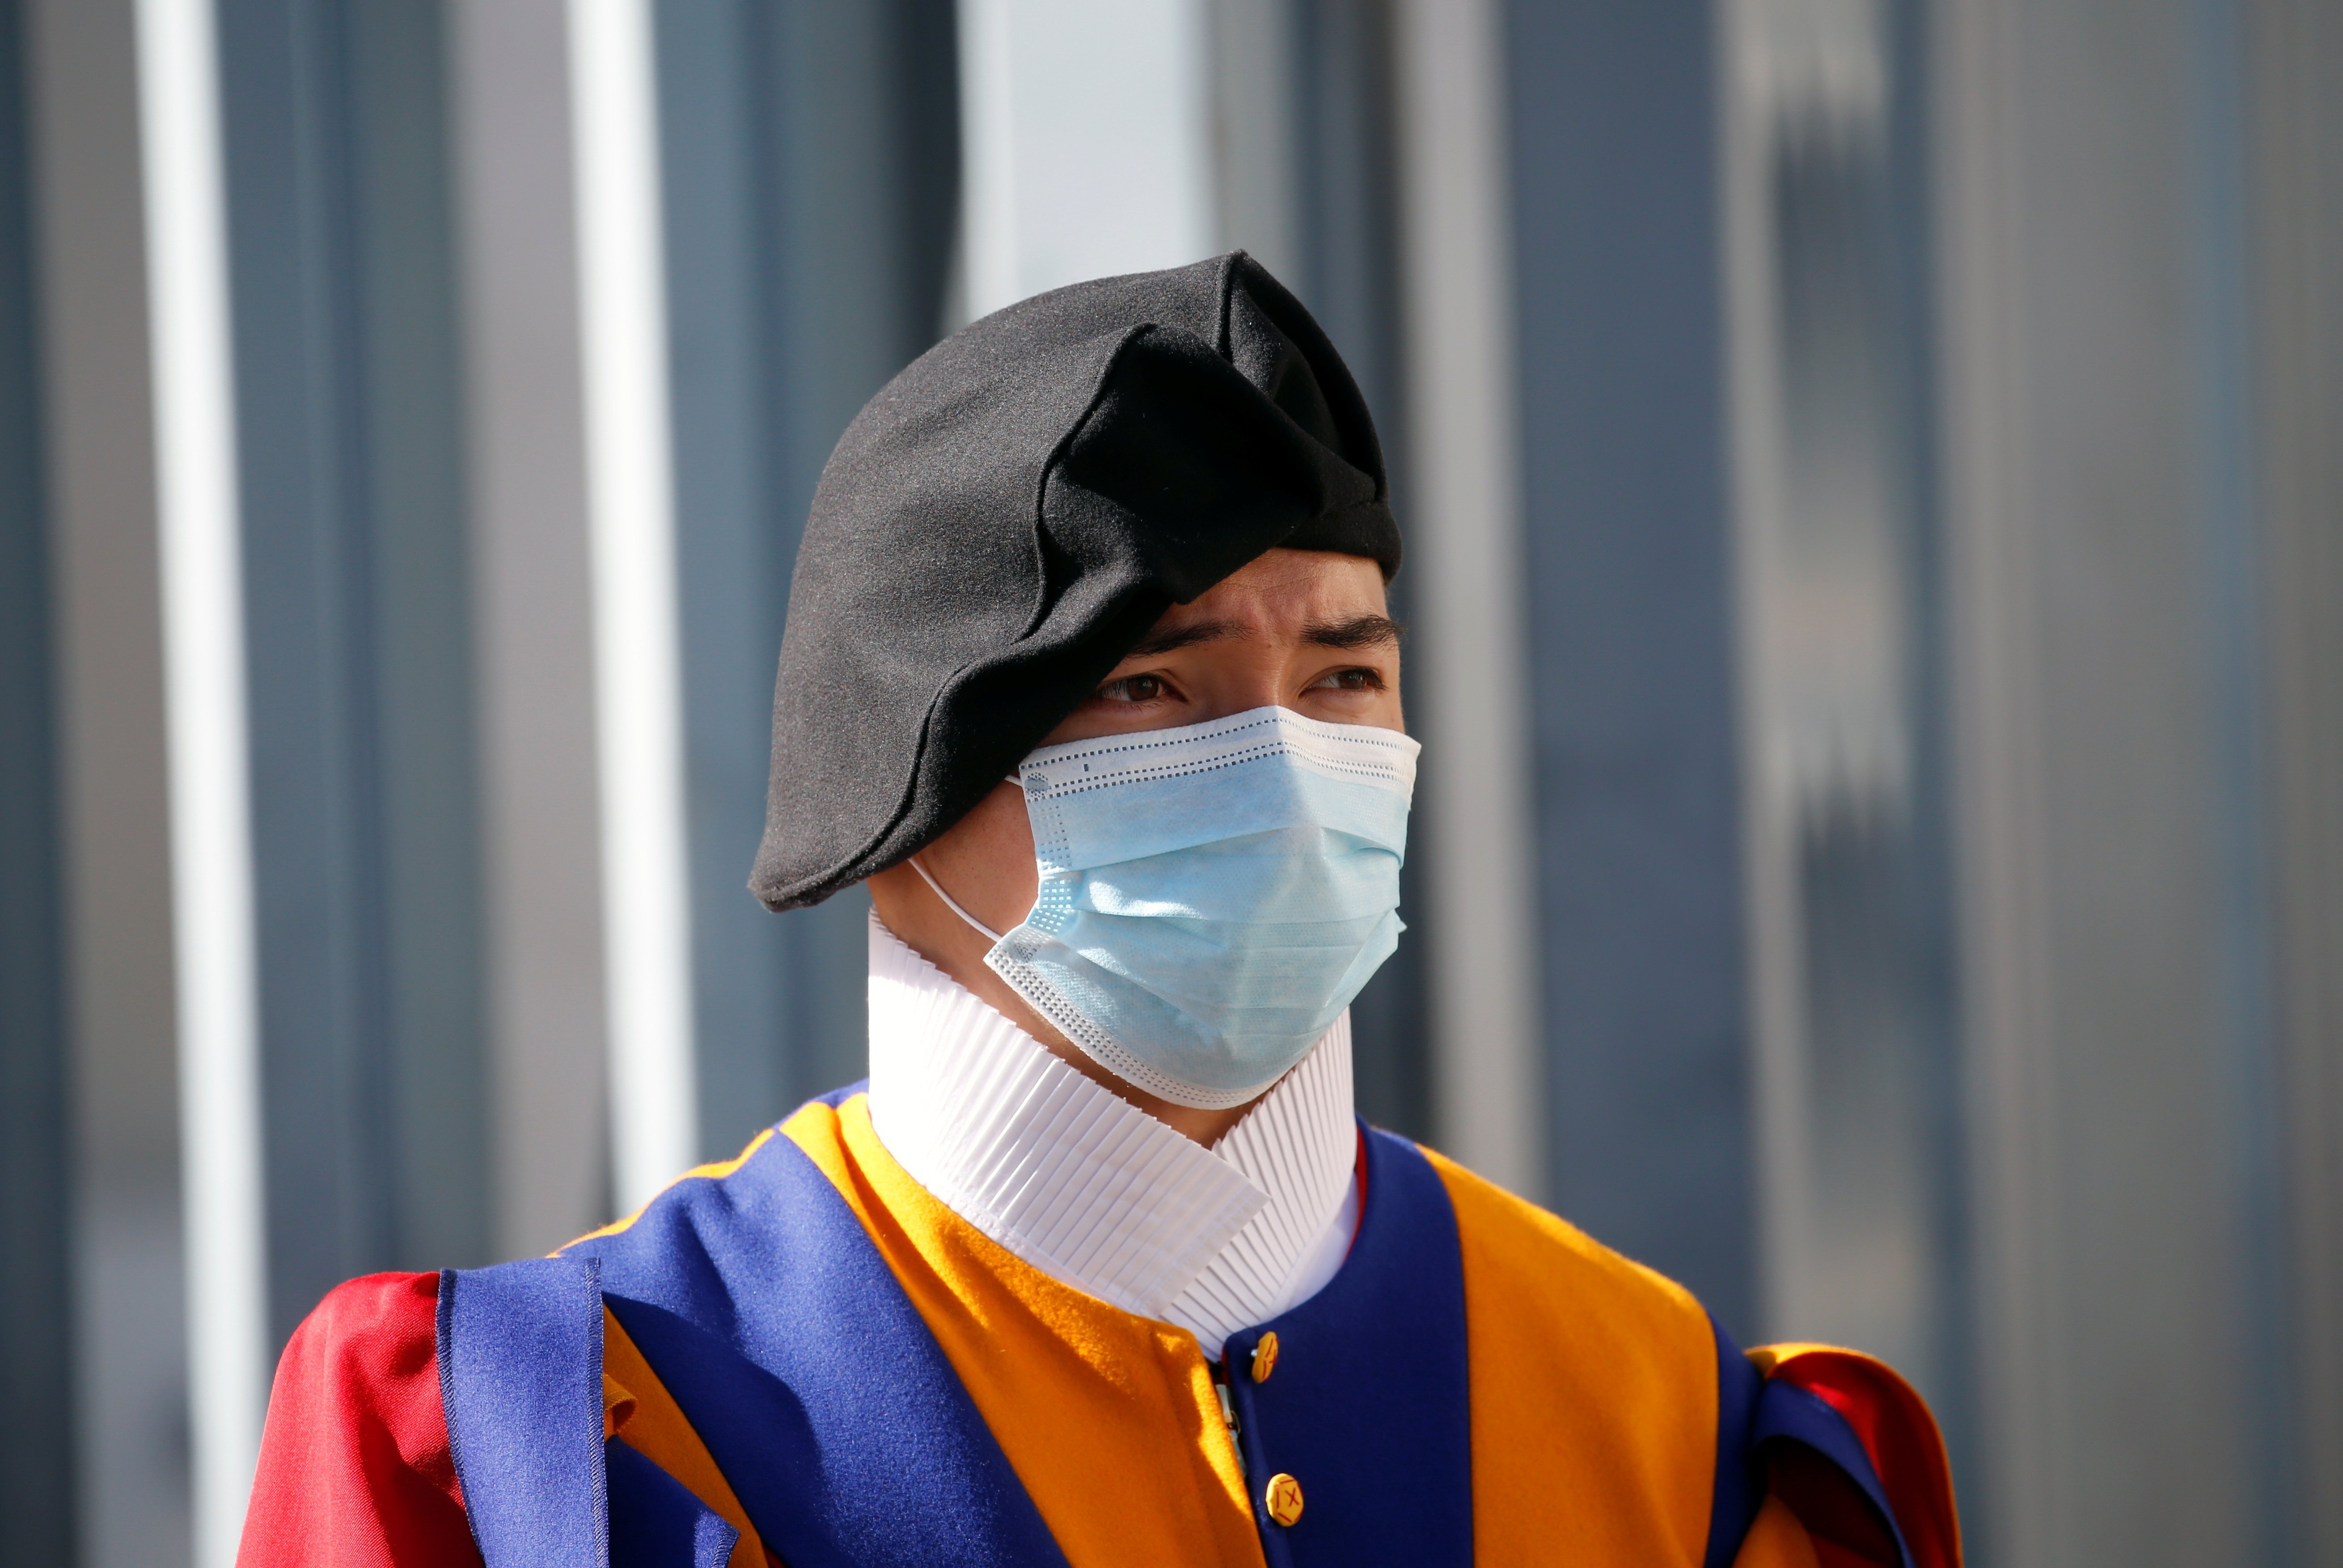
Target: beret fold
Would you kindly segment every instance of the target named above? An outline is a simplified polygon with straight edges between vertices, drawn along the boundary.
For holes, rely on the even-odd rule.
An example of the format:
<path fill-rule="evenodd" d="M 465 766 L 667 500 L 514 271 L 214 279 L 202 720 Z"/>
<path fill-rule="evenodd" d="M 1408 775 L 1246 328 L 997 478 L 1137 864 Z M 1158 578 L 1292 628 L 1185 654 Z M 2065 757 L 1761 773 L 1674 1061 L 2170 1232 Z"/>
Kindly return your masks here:
<path fill-rule="evenodd" d="M 772 910 L 810 905 L 913 854 L 960 819 L 1085 699 L 1172 604 L 1188 602 L 1270 548 L 1283 546 L 1362 555 L 1393 575 L 1402 553 L 1373 422 L 1350 373 L 1304 307 L 1242 251 L 1178 269 L 1091 281 L 1031 297 L 970 325 L 929 351 L 878 393 L 850 425 L 821 474 L 797 560 L 777 678 L 767 822 L 749 886 Z"/>

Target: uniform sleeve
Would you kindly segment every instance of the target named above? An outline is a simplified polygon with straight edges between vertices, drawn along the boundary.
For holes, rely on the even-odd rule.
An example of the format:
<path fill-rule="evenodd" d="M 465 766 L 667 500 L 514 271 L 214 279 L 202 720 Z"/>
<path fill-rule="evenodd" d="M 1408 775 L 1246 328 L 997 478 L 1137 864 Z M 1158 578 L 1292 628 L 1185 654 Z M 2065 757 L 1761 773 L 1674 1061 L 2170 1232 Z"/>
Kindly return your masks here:
<path fill-rule="evenodd" d="M 438 1274 L 385 1273 L 347 1282 L 328 1294 L 296 1331 L 277 1369 L 237 1568 L 438 1568 L 483 1563 L 467 1520 L 444 1413 L 435 1346 Z"/>
<path fill-rule="evenodd" d="M 1924 1401 L 1892 1368 L 1858 1352 L 1815 1345 L 1768 1346 L 1749 1354 L 1768 1379 L 1768 1408 L 1802 1399 L 1809 1414 L 1790 1416 L 1787 1435 L 1801 1441 L 1765 1443 L 1768 1500 L 1782 1503 L 1808 1537 L 1820 1567 L 1961 1568 L 1962 1550 L 1948 1463 L 1938 1430 Z M 1809 1419 L 1817 1414 L 1844 1432 L 1853 1447 L 1840 1446 Z"/>

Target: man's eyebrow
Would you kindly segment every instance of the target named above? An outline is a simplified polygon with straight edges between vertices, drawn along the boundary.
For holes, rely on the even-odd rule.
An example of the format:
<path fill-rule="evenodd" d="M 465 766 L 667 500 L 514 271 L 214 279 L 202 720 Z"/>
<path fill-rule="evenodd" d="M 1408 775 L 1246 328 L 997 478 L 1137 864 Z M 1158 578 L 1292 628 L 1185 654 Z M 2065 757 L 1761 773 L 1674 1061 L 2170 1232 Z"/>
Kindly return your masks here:
<path fill-rule="evenodd" d="M 1205 643 L 1221 640 L 1241 635 L 1244 628 L 1233 622 L 1223 620 L 1205 620 L 1149 636 L 1131 648 L 1126 658 L 1148 658 Z"/>
<path fill-rule="evenodd" d="M 1371 614 L 1337 621 L 1313 623 L 1304 628 L 1301 640 L 1308 645 L 1342 649 L 1354 649 L 1400 642 L 1404 630 L 1402 624 L 1386 616 Z"/>

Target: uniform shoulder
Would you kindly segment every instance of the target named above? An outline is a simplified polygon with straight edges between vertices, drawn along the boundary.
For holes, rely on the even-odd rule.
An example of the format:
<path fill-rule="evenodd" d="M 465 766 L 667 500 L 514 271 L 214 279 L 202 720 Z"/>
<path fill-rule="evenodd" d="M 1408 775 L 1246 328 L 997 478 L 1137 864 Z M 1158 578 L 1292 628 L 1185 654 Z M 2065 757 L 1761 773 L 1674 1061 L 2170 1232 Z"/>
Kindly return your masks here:
<path fill-rule="evenodd" d="M 323 1359 L 380 1378 L 411 1377 L 429 1362 L 435 1352 L 439 1274 L 435 1272 L 380 1272 L 347 1281 L 327 1292 L 297 1328 L 284 1352 L 287 1368 Z"/>
<path fill-rule="evenodd" d="M 442 1403 L 436 1352 L 439 1274 L 401 1272 L 354 1278 L 328 1292 L 297 1329 L 278 1363 L 238 1561 L 241 1568 L 272 1568 L 325 1562 L 366 1562 L 396 1565 L 478 1563 L 467 1523 Z"/>
<path fill-rule="evenodd" d="M 1758 1347 L 1747 1358 L 1765 1379 L 1756 1420 L 1760 1438 L 1792 1438 L 1794 1445 L 1773 1444 L 1771 1486 L 1814 1535 L 1853 1546 L 1869 1535 L 1872 1560 L 1895 1561 L 1896 1553 L 1876 1516 L 1891 1516 L 1913 1563 L 1923 1568 L 1956 1568 L 1961 1560 L 1960 1533 L 1951 1474 L 1940 1431 L 1924 1398 L 1887 1364 L 1859 1352 L 1828 1345 L 1793 1343 Z"/>
<path fill-rule="evenodd" d="M 1566 1221 L 1506 1191 L 1434 1151 L 1425 1151 L 1452 1198 L 1470 1277 L 1476 1273 L 1508 1294 L 1567 1315 L 1574 1334 L 1606 1327 L 1618 1335 L 1693 1342 L 1702 1368 L 1713 1367 L 1712 1332 L 1706 1312 L 1695 1297 L 1680 1284 L 1605 1246 Z"/>
<path fill-rule="evenodd" d="M 1715 1502 L 1720 1388 L 1720 1343 L 1702 1305 L 1682 1286 L 1602 1245 L 1565 1221 L 1427 1150 L 1454 1211 L 1462 1265 L 1472 1382 L 1476 1548 L 1487 1561 L 1701 1562 Z"/>

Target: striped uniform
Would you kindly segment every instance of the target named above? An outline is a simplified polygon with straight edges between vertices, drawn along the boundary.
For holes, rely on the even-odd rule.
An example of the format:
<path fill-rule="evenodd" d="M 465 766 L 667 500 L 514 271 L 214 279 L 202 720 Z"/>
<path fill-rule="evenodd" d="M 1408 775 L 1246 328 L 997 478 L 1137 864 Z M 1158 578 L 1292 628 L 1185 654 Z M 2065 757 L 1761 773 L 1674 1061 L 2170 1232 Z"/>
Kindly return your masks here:
<path fill-rule="evenodd" d="M 731 1161 L 689 1173 L 632 1218 L 543 1259 L 434 1275 L 376 1275 L 337 1288 L 295 1334 L 279 1369 L 240 1561 L 249 1568 L 484 1563 L 488 1568 L 989 1564 L 1114 1565 L 1519 1564 L 1956 1568 L 1960 1550 L 1944 1452 L 1925 1404 L 1888 1369 L 1856 1353 L 1803 1346 L 1740 1353 L 1686 1292 L 1430 1151 L 1362 1126 L 1360 1228 L 1332 1282 L 1286 1313 L 1233 1334 L 1213 1366 L 1188 1332 L 1110 1306 L 1021 1261 L 925 1191 L 879 1142 L 860 1091 L 814 1101 Z"/>

